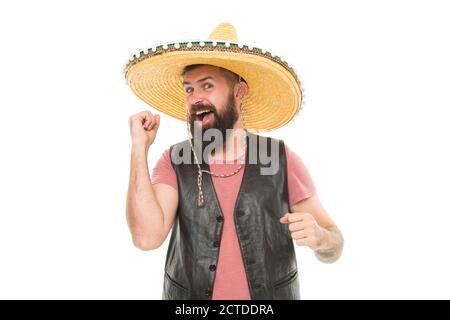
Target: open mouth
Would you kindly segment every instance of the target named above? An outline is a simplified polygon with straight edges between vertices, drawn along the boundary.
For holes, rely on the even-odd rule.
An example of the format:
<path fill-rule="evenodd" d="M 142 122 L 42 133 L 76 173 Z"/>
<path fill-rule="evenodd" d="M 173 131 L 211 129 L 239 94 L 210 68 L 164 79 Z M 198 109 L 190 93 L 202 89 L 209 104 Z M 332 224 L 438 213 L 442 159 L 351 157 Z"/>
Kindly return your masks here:
<path fill-rule="evenodd" d="M 203 125 L 204 124 L 210 121 L 214 115 L 213 111 L 210 109 L 204 109 L 206 110 L 197 111 L 195 114 L 195 120 L 197 121 L 201 121 Z"/>

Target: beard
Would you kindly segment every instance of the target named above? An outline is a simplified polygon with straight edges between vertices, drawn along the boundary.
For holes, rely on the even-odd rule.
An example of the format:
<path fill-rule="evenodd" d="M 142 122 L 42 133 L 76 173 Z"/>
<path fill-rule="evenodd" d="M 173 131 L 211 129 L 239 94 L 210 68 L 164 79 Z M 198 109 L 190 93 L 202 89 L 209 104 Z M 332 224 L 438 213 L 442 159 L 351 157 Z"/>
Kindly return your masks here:
<path fill-rule="evenodd" d="M 189 129 L 194 137 L 193 132 L 199 132 L 201 127 L 202 152 L 210 143 L 220 143 L 224 146 L 232 130 L 226 130 L 233 128 L 238 119 L 238 115 L 235 104 L 235 99 L 233 93 L 231 93 L 228 98 L 222 111 L 220 113 L 214 105 L 202 104 L 197 104 L 192 106 L 189 116 Z M 210 108 L 213 119 L 207 124 L 202 126 L 202 122 L 196 117 L 196 112 Z M 209 129 L 216 129 L 220 131 L 224 141 L 215 141 L 215 135 L 213 141 L 205 141 L 204 137 L 205 133 Z"/>

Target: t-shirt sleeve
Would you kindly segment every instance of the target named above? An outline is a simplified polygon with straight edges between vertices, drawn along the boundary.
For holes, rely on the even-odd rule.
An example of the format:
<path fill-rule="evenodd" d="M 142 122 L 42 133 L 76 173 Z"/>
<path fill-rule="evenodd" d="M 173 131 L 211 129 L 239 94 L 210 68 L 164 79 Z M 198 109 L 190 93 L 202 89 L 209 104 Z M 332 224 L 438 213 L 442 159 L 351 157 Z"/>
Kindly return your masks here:
<path fill-rule="evenodd" d="M 290 207 L 294 205 L 300 201 L 305 199 L 315 194 L 316 193 L 316 189 L 311 176 L 308 170 L 300 157 L 285 144 L 285 149 L 287 162 L 288 182 L 289 204 Z"/>
<path fill-rule="evenodd" d="M 163 183 L 168 185 L 172 187 L 178 191 L 178 187 L 176 175 L 175 171 L 173 168 L 170 158 L 170 149 L 165 150 L 160 158 L 155 165 L 152 171 L 152 184 Z"/>

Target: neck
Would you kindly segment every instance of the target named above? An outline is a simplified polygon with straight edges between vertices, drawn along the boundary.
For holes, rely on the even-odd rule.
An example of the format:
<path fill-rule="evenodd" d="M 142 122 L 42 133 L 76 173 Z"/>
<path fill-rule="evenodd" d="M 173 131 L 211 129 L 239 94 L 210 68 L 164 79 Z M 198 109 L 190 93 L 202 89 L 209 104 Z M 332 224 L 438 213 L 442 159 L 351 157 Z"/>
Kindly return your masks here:
<path fill-rule="evenodd" d="M 239 158 L 245 152 L 246 142 L 246 132 L 240 118 L 236 123 L 232 130 L 231 134 L 227 138 L 223 148 L 214 150 L 214 157 L 216 161 L 222 160 L 225 161 L 232 161 Z"/>

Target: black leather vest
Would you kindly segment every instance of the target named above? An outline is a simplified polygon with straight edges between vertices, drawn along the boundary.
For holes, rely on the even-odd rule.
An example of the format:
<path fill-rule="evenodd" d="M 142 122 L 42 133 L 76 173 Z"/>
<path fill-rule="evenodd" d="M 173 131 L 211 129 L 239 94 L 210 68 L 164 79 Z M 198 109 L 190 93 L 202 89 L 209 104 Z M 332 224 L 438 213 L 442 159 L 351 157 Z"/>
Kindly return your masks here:
<path fill-rule="evenodd" d="M 289 212 L 288 200 L 287 171 L 284 144 L 282 140 L 273 140 L 279 143 L 279 168 L 274 175 L 261 175 L 260 167 L 264 167 L 259 154 L 271 154 L 271 138 L 265 137 L 247 132 L 247 150 L 243 176 L 234 209 L 234 220 L 251 296 L 255 300 L 300 300 L 299 284 L 294 246 L 287 224 L 282 224 L 278 221 L 284 213 Z M 203 174 L 203 189 L 205 204 L 201 209 L 197 205 L 198 188 L 197 183 L 197 164 L 176 164 L 173 160 L 173 151 L 181 155 L 183 151 L 189 150 L 189 141 L 186 140 L 170 147 L 172 164 L 177 175 L 179 198 L 179 205 L 172 230 L 165 263 L 165 272 L 162 300 L 199 299 L 211 299 L 219 253 L 224 218 L 209 174 Z M 249 145 L 249 138 L 257 139 L 257 161 L 249 161 Z M 201 163 L 202 168 L 209 170 L 208 163 Z M 190 150 L 191 160 L 193 160 L 193 154 Z"/>

